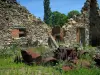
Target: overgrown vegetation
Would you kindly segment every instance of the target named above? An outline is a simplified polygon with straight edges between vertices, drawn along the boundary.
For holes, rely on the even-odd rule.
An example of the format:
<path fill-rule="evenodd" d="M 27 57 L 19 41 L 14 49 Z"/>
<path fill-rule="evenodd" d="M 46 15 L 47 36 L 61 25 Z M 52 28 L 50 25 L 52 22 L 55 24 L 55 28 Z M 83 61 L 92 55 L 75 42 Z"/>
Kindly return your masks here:
<path fill-rule="evenodd" d="M 89 69 L 83 68 L 77 68 L 77 69 L 65 72 L 62 70 L 61 65 L 62 64 L 58 64 L 57 66 L 45 66 L 39 65 L 41 66 L 36 65 L 32 65 L 30 66 L 26 65 L 23 63 L 17 63 L 19 64 L 14 63 L 12 58 L 0 58 L 0 75 L 100 75 L 100 69 L 96 67 L 94 68 Z"/>
<path fill-rule="evenodd" d="M 98 67 L 94 66 L 95 62 L 92 61 L 94 60 L 91 60 L 91 56 L 89 55 L 81 56 L 81 60 L 80 58 L 81 61 L 84 59 L 91 61 L 91 68 L 85 68 L 80 66 L 80 64 L 79 64 L 76 66 L 75 65 L 70 63 L 71 62 L 65 61 L 59 61 L 59 63 L 54 66 L 49 65 L 47 66 L 41 65 L 43 64 L 39 65 L 34 64 L 30 66 L 25 64 L 26 63 L 18 62 L 20 63 L 15 63 L 14 60 L 13 56 L 9 56 L 9 57 L 5 55 L 4 54 L 2 58 L 0 55 L 0 75 L 100 75 L 100 71 L 99 71 L 100 69 Z M 77 68 L 67 71 L 63 71 L 62 68 L 63 65 L 70 65 L 77 67 Z M 31 48 L 29 49 L 33 49 L 33 50 L 38 52 L 42 54 L 42 53 L 46 51 L 46 50 L 43 46 L 39 46 L 41 47 Z M 13 55 L 16 53 L 12 52 L 19 49 L 18 46 L 14 45 L 15 46 L 11 47 L 12 50 L 11 51 Z M 90 50 L 90 47 L 86 47 L 85 49 L 89 48 Z M 5 51 L 6 55 L 8 52 L 6 53 Z M 8 56 L 10 54 L 9 52 Z M 92 50 L 92 47 L 91 48 Z"/>
<path fill-rule="evenodd" d="M 49 25 L 51 25 L 52 21 L 51 23 L 51 14 L 50 1 L 48 0 L 44 0 L 44 22 Z"/>
<path fill-rule="evenodd" d="M 55 27 L 53 26 L 58 26 L 62 27 L 67 21 L 68 19 L 66 15 L 61 13 L 57 11 L 53 11 L 55 12 L 52 12 L 52 26 Z"/>
<path fill-rule="evenodd" d="M 73 10 L 69 12 L 67 16 L 69 18 L 67 19 L 74 18 L 74 16 L 80 16 L 81 15 L 79 11 L 75 10 Z"/>

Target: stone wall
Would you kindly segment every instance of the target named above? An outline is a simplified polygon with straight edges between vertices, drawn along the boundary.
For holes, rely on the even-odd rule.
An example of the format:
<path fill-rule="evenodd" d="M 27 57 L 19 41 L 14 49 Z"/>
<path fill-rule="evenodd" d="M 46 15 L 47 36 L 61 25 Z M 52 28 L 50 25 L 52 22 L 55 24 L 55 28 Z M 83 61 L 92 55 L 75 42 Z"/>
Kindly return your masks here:
<path fill-rule="evenodd" d="M 100 14 L 99 8 L 97 2 L 97 0 L 86 0 L 86 2 L 85 2 L 83 7 L 81 11 L 81 16 L 76 17 L 75 16 L 74 20 L 70 22 L 66 24 L 64 28 L 65 28 L 66 32 L 67 36 L 66 34 L 65 40 L 66 44 L 72 45 L 70 44 L 73 43 L 71 44 L 77 43 L 76 40 L 77 39 L 76 36 L 76 30 L 78 27 L 82 27 L 85 28 L 85 44 L 89 45 L 96 46 L 100 45 L 100 40 L 99 42 L 100 36 L 100 20 L 99 22 L 100 18 L 99 14 L 100 16 L 99 12 Z M 76 23 L 74 22 L 73 24 L 73 22 L 75 19 Z"/>
<path fill-rule="evenodd" d="M 17 3 L 17 1 L 15 0 L 1 0 L 1 1 L 9 3 Z"/>
<path fill-rule="evenodd" d="M 9 41 L 11 42 L 13 40 L 11 34 L 11 32 L 14 26 L 20 26 L 24 27 L 22 26 L 26 27 L 27 33 L 26 39 L 27 39 L 31 38 L 31 42 L 33 42 L 37 40 L 41 40 L 44 42 L 42 43 L 47 43 L 47 40 L 46 42 L 48 35 L 47 30 L 49 30 L 48 26 L 43 22 L 40 20 L 36 18 L 35 17 L 34 15 L 30 14 L 28 10 L 24 7 L 19 4 L 10 4 L 0 0 L 0 48 L 4 46 L 5 45 L 7 45 L 7 42 L 9 44 L 8 40 Z"/>
<path fill-rule="evenodd" d="M 84 41 L 84 44 L 88 44 L 88 34 L 89 36 L 88 31 L 89 33 L 88 29 L 87 24 L 82 23 L 78 22 L 74 21 L 76 20 L 71 19 L 71 21 L 70 21 L 65 25 L 63 27 L 66 32 L 66 36 L 64 37 L 65 41 L 65 44 L 68 46 L 72 46 L 78 44 L 84 45 L 83 44 Z M 81 36 L 82 38 L 82 34 L 78 34 L 77 28 L 78 29 L 82 29 L 80 28 L 85 29 L 84 34 L 85 32 L 84 39 L 85 39 L 83 42 L 82 39 L 79 37 Z M 82 44 L 81 42 L 82 41 Z"/>
<path fill-rule="evenodd" d="M 64 29 L 66 33 L 65 32 L 66 36 L 64 38 L 65 43 L 67 47 L 72 46 L 74 46 L 72 45 L 76 43 L 76 27 L 75 27 L 72 25 L 66 25 L 62 27 L 64 28 Z"/>

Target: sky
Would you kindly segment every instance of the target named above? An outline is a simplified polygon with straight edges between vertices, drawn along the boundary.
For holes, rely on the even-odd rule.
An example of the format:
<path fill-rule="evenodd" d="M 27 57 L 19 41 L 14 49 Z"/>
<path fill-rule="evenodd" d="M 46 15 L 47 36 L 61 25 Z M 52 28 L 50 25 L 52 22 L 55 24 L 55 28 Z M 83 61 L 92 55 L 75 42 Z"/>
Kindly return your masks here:
<path fill-rule="evenodd" d="M 80 11 L 84 4 L 86 0 L 50 0 L 50 6 L 52 11 L 58 11 L 67 15 L 68 12 L 72 10 L 76 10 Z M 39 16 L 42 20 L 43 19 L 44 13 L 43 0 L 17 0 L 21 5 L 26 7 L 29 11 L 29 12 L 33 14 L 38 18 Z M 98 0 L 98 4 L 100 5 L 100 0 Z"/>

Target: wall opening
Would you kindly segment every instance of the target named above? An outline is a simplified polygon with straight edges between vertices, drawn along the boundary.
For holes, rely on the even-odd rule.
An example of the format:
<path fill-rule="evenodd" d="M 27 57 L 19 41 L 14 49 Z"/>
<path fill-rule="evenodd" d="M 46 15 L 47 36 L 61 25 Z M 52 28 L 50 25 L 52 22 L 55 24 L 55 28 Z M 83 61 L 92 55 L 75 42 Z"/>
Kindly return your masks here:
<path fill-rule="evenodd" d="M 26 29 L 24 28 L 20 28 L 19 31 L 19 38 L 22 37 L 26 37 Z"/>
<path fill-rule="evenodd" d="M 16 39 L 17 38 L 26 37 L 26 28 L 22 28 L 21 26 L 21 28 L 20 27 L 12 29 L 11 35 L 12 33 L 12 38 Z"/>
<path fill-rule="evenodd" d="M 76 33 L 77 43 L 78 43 L 82 45 L 85 45 L 85 28 L 77 28 L 77 35 Z"/>
<path fill-rule="evenodd" d="M 55 38 L 55 40 L 58 42 L 62 41 L 61 40 L 61 39 L 60 35 L 55 35 L 56 40 Z"/>
<path fill-rule="evenodd" d="M 55 35 L 60 34 L 61 28 L 57 26 L 55 27 L 53 27 L 52 30 L 52 35 Z"/>
<path fill-rule="evenodd" d="M 52 29 L 52 36 L 54 37 L 56 41 L 60 42 L 64 42 L 64 38 L 65 34 L 64 29 L 58 26 L 54 27 Z"/>

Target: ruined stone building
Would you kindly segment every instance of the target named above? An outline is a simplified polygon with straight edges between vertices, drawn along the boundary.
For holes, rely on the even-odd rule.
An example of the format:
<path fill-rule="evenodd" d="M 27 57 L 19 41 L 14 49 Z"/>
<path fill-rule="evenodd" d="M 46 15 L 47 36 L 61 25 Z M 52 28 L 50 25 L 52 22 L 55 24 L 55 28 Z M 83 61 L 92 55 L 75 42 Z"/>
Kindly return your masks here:
<path fill-rule="evenodd" d="M 17 1 L 15 0 L 0 0 L 0 48 L 2 48 L 6 45 L 8 45 L 12 42 L 16 40 L 20 43 L 24 43 L 25 41 L 29 44 L 32 44 L 38 40 L 39 41 L 43 44 L 47 45 L 48 36 L 48 32 L 50 28 L 43 22 L 35 17 L 35 16 L 30 13 L 29 12 L 26 8 L 17 3 Z M 75 17 L 74 19 L 70 19 L 69 22 L 64 25 L 63 28 L 65 30 L 63 35 L 63 30 L 61 30 L 61 37 L 60 37 L 65 43 L 65 44 L 69 46 L 77 43 L 82 45 L 86 45 L 99 46 L 100 44 L 100 26 L 99 28 L 100 22 L 100 13 L 99 8 L 97 2 L 97 0 L 86 0 L 86 1 L 81 11 L 81 16 Z M 51 35 L 54 35 L 54 38 L 59 38 L 58 35 L 53 34 Z M 55 32 L 56 34 L 55 28 L 53 32 Z M 60 30 L 59 27 L 58 30 Z"/>
<path fill-rule="evenodd" d="M 71 45 L 77 43 L 82 44 L 80 45 L 84 45 L 99 46 L 100 44 L 100 20 L 99 22 L 100 18 L 100 14 L 99 14 L 100 12 L 99 7 L 97 1 L 98 0 L 86 0 L 86 2 L 85 2 L 83 7 L 81 11 L 81 14 L 83 15 L 73 18 L 75 19 L 70 19 L 68 23 L 62 27 L 66 30 L 65 42 L 66 44 Z"/>
<path fill-rule="evenodd" d="M 20 41 L 22 41 L 18 43 L 20 44 L 26 41 L 30 42 L 28 43 L 31 44 L 38 40 L 42 42 L 40 43 L 47 44 L 48 36 L 47 32 L 48 28 L 48 26 L 43 22 L 39 19 L 38 19 L 33 15 L 30 13 L 29 12 L 26 8 L 15 2 L 18 2 L 15 0 L 0 0 L 0 48 L 2 48 L 6 45 L 12 44 L 10 43 L 14 41 L 15 40 Z"/>

